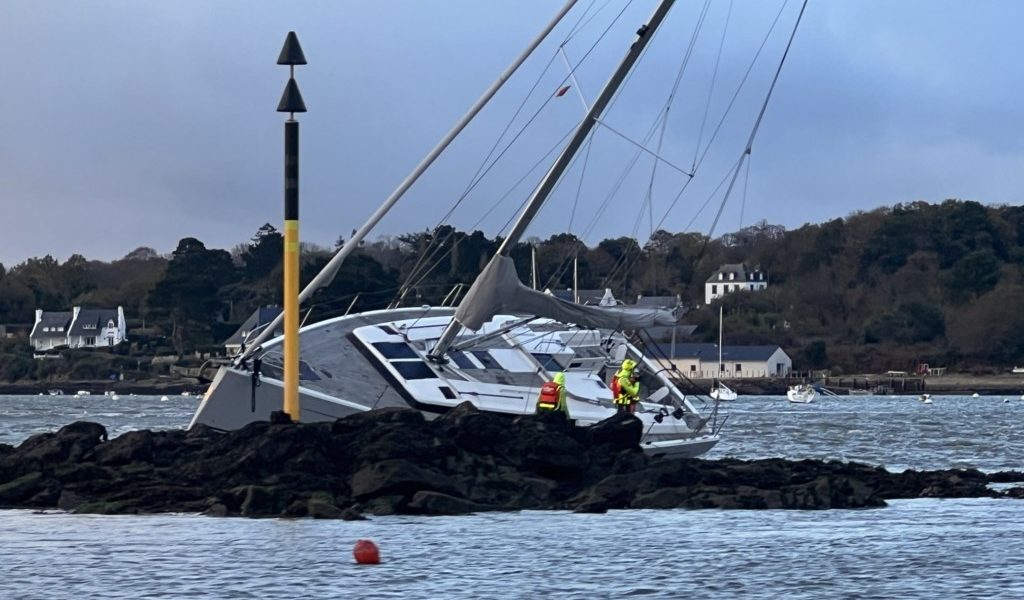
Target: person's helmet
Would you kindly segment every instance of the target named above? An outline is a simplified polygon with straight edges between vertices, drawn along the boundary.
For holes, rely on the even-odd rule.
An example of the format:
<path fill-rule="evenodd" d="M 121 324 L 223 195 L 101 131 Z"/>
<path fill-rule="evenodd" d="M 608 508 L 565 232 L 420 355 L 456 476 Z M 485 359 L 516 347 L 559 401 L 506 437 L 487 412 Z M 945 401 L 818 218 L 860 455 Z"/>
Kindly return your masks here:
<path fill-rule="evenodd" d="M 554 383 L 561 385 L 565 384 L 565 372 L 558 372 L 554 374 L 553 379 Z"/>
<path fill-rule="evenodd" d="M 631 359 L 626 358 L 622 363 L 621 368 L 626 371 L 630 371 L 634 369 L 637 365 L 637 363 Z"/>

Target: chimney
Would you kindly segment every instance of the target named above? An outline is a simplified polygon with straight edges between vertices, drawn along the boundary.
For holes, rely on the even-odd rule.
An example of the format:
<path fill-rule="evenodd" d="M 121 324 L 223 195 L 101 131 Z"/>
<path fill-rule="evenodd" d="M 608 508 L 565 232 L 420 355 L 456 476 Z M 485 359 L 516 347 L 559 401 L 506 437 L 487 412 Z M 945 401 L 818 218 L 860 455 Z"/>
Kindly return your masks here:
<path fill-rule="evenodd" d="M 35 312 L 35 323 L 39 323 L 40 322 L 42 317 L 43 311 L 42 309 L 36 309 Z"/>

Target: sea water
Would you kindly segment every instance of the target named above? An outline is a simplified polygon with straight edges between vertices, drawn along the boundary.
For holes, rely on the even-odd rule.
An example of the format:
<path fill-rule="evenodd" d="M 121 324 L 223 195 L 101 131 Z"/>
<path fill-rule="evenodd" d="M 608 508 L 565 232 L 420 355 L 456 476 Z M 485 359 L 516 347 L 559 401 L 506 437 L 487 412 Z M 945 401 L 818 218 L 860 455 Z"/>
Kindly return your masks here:
<path fill-rule="evenodd" d="M 12 510 L 0 511 L 0 598 L 295 598 L 620 598 L 624 597 L 687 598 L 715 597 L 850 598 L 1024 597 L 1024 501 L 997 499 L 894 500 L 884 509 L 815 511 L 625 510 L 596 515 L 549 512 L 490 513 L 455 517 L 383 517 L 357 522 L 271 519 L 211 518 L 194 515 L 98 516 Z M 999 397 L 936 397 L 930 405 L 909 397 L 827 397 L 809 405 L 791 405 L 783 398 L 744 397 L 723 406 L 728 418 L 720 445 L 708 456 L 834 458 L 886 465 L 890 469 L 968 466 L 988 471 L 1024 468 L 1024 402 L 1017 396 Z M 130 429 L 183 427 L 197 405 L 197 398 L 121 397 L 10 397 L 0 397 L 0 443 L 16 444 L 32 434 L 82 419 L 103 422 L 114 436 Z M 358 538 L 372 538 L 381 547 L 382 565 L 356 566 L 350 550 Z"/>

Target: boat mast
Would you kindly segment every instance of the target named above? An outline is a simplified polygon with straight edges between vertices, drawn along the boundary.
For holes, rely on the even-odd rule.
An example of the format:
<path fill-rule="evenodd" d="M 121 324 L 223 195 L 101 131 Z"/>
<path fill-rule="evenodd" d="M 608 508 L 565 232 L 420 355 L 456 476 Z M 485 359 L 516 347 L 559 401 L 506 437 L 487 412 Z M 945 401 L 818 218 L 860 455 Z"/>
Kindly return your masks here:
<path fill-rule="evenodd" d="M 719 352 L 718 371 L 716 374 L 716 379 L 720 379 L 720 377 L 722 370 L 722 354 L 723 332 L 723 326 L 724 306 L 720 306 L 720 331 L 718 348 Z"/>
<path fill-rule="evenodd" d="M 536 250 L 536 246 L 531 243 L 531 270 L 532 288 L 537 291 L 537 273 Z"/>
<path fill-rule="evenodd" d="M 578 278 L 578 254 L 574 256 L 573 265 L 573 300 L 576 304 L 580 303 L 579 293 Z"/>
<path fill-rule="evenodd" d="M 492 259 L 491 264 L 499 257 L 507 257 L 515 246 L 554 188 L 617 91 L 645 49 L 676 0 L 661 0 L 647 24 L 641 26 L 637 32 L 637 37 L 577 128 L 571 139 L 535 189 L 522 212 Z M 461 324 L 454 318 L 446 328 L 428 357 L 439 362 L 461 328 Z M 479 277 L 464 298 L 471 297 L 479 282 Z"/>
<path fill-rule="evenodd" d="M 332 258 L 299 294 L 298 302 L 299 306 L 320 289 L 330 284 L 344 260 L 358 247 L 360 243 L 437 158 L 463 130 L 532 53 L 577 2 L 579 0 L 568 0 L 555 16 L 531 42 L 528 46 L 499 76 L 466 113 L 422 160 L 360 228 L 342 246 Z M 284 318 L 282 312 L 255 338 L 246 351 L 236 359 L 235 364 L 240 364 L 268 339 Z"/>

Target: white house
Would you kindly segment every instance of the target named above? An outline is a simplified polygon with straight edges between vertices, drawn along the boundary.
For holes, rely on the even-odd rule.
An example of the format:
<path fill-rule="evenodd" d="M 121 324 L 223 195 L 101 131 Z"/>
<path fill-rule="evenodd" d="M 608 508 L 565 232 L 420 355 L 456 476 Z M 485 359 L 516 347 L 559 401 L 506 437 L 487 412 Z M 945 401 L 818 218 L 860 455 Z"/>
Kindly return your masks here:
<path fill-rule="evenodd" d="M 35 321 L 30 336 L 30 343 L 36 351 L 44 351 L 65 346 L 72 348 L 112 347 L 126 340 L 126 325 L 123 308 L 119 306 L 115 309 L 93 309 L 74 307 L 71 312 L 48 312 L 37 308 Z"/>
<path fill-rule="evenodd" d="M 35 312 L 35 322 L 30 333 L 30 343 L 36 351 L 45 351 L 68 345 L 67 338 L 72 318 L 72 312 L 45 312 L 38 308 Z"/>
<path fill-rule="evenodd" d="M 727 293 L 744 290 L 749 291 L 763 290 L 767 287 L 768 283 L 766 274 L 757 269 L 747 270 L 743 264 L 728 264 L 723 266 L 709 277 L 705 284 L 705 304 L 711 304 L 714 300 L 722 297 Z"/>
<path fill-rule="evenodd" d="M 678 343 L 673 347 L 669 344 L 659 344 L 660 350 L 683 374 L 690 378 L 702 379 L 723 378 L 730 379 L 749 378 L 786 377 L 792 369 L 792 359 L 778 346 L 771 345 L 753 346 L 722 346 L 722 365 L 719 367 L 719 358 L 718 345 L 710 343 Z"/>

